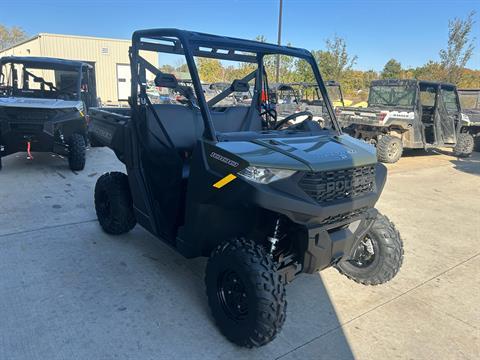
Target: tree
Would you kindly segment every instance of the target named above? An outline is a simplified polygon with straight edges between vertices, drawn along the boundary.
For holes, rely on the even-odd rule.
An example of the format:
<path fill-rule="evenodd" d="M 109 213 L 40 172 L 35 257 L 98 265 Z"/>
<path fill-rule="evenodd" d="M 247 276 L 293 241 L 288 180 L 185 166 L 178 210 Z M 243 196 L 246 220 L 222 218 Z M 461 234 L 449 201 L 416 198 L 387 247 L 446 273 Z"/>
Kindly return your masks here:
<path fill-rule="evenodd" d="M 472 56 L 473 54 L 475 38 L 470 38 L 473 26 L 475 23 L 474 18 L 475 12 L 472 10 L 465 20 L 455 18 L 454 20 L 450 20 L 448 26 L 449 30 L 447 48 L 439 51 L 441 65 L 445 68 L 446 74 L 446 80 L 453 83 L 457 83 L 461 81 L 462 71 Z"/>
<path fill-rule="evenodd" d="M 382 72 L 381 77 L 384 79 L 391 79 L 400 78 L 401 76 L 402 70 L 401 63 L 392 58 L 385 65 Z"/>
<path fill-rule="evenodd" d="M 202 82 L 216 82 L 220 81 L 224 79 L 224 69 L 220 61 L 216 59 L 205 58 L 199 57 L 201 58 L 197 58 L 197 67 L 200 78 Z"/>
<path fill-rule="evenodd" d="M 424 80 L 443 81 L 447 78 L 446 71 L 445 67 L 440 63 L 431 60 L 424 65 L 416 68 L 413 72 L 416 79 Z"/>
<path fill-rule="evenodd" d="M 4 49 L 16 44 L 21 41 L 26 39 L 27 35 L 22 28 L 15 26 L 9 28 L 5 26 L 0 24 L 0 50 Z"/>
<path fill-rule="evenodd" d="M 173 66 L 169 64 L 165 64 L 160 67 L 160 71 L 162 71 L 162 72 L 171 74 L 175 73 L 175 68 Z"/>
<path fill-rule="evenodd" d="M 352 69 L 356 62 L 357 56 L 348 54 L 347 47 L 345 40 L 335 35 L 334 38 L 326 40 L 326 51 L 316 51 L 314 54 L 319 65 L 322 75 L 325 80 L 334 80 L 341 81 L 345 73 L 346 72 Z"/>
<path fill-rule="evenodd" d="M 182 62 L 178 62 L 176 65 L 175 70 L 178 72 L 189 72 L 188 65 L 186 63 Z"/>

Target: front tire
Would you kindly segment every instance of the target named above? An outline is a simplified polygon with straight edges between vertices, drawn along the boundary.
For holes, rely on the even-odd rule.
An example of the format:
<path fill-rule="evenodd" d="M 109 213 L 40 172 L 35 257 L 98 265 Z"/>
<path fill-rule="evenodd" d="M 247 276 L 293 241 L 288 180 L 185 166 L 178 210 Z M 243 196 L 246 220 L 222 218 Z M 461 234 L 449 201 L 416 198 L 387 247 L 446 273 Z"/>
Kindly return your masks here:
<path fill-rule="evenodd" d="M 341 260 L 336 266 L 340 273 L 355 281 L 364 285 L 377 285 L 385 283 L 394 278 L 402 266 L 404 253 L 402 240 L 399 233 L 392 222 L 384 215 L 378 214 L 376 219 L 372 226 L 360 243 L 357 249 L 353 249 L 352 254 L 347 258 Z"/>
<path fill-rule="evenodd" d="M 212 314 L 220 330 L 226 338 L 238 345 L 246 347 L 259 347 L 272 341 L 281 329 L 286 317 L 286 301 L 285 288 L 280 275 L 277 272 L 277 266 L 269 254 L 260 246 L 251 241 L 244 239 L 235 239 L 235 240 L 223 243 L 214 250 L 208 261 L 205 278 L 207 295 Z"/>
<path fill-rule="evenodd" d="M 69 166 L 72 171 L 79 171 L 84 169 L 86 160 L 86 147 L 85 138 L 80 134 L 73 134 L 69 142 L 69 152 L 68 156 Z"/>
<path fill-rule="evenodd" d="M 117 235 L 125 233 L 131 230 L 136 225 L 136 221 L 133 208 L 133 203 L 130 191 L 127 175 L 119 172 L 111 172 L 103 175 L 98 179 L 95 188 L 94 198 L 97 217 L 100 224 L 104 231 L 110 234 Z"/>
<path fill-rule="evenodd" d="M 453 150 L 456 157 L 466 157 L 470 156 L 474 149 L 475 142 L 473 137 L 471 134 L 467 133 L 460 133 L 457 138 L 457 141 L 455 146 Z"/>
<path fill-rule="evenodd" d="M 377 156 L 378 160 L 384 163 L 394 163 L 398 161 L 401 157 L 403 152 L 403 146 L 402 141 L 400 138 L 388 135 L 384 135 L 379 138 L 377 145 Z"/>
<path fill-rule="evenodd" d="M 480 152 L 480 133 L 476 135 L 474 139 L 474 151 L 479 152 Z"/>

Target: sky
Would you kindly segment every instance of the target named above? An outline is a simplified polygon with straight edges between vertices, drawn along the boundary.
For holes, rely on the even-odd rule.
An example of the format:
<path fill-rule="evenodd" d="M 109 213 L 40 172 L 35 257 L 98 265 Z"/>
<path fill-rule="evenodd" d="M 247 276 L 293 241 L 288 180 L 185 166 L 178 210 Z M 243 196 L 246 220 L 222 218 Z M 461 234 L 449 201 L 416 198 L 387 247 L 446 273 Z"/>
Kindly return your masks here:
<path fill-rule="evenodd" d="M 472 36 L 476 37 L 474 54 L 467 67 L 480 70 L 480 0 L 329 0 L 283 0 L 282 43 L 314 50 L 325 48 L 325 40 L 336 35 L 346 40 L 349 53 L 359 57 L 354 69 L 365 70 L 371 69 L 379 71 L 389 59 L 394 58 L 402 63 L 403 68 L 421 66 L 429 60 L 438 60 L 438 51 L 447 46 L 448 20 L 456 17 L 466 18 L 470 11 L 476 10 L 475 23 Z M 279 0 L 185 0 L 171 1 L 149 0 L 52 0 L 48 1 L 32 0 L 17 0 L 4 3 L 0 15 L 0 24 L 8 26 L 21 26 L 30 36 L 41 32 L 130 39 L 134 30 L 153 28 L 172 27 L 229 36 L 253 39 L 258 35 L 264 35 L 269 42 L 277 42 Z"/>

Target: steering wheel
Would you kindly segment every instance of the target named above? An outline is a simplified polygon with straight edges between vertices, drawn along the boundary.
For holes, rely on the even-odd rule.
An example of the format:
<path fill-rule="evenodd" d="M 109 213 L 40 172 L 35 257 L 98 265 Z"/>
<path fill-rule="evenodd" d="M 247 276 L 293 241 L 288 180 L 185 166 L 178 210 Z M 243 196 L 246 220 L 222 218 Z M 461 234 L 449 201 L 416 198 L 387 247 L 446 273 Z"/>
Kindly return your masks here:
<path fill-rule="evenodd" d="M 290 115 L 279 121 L 274 125 L 274 129 L 277 130 L 279 129 L 286 124 L 288 124 L 289 121 L 301 116 L 307 116 L 307 117 L 304 121 L 313 119 L 313 114 L 309 111 L 300 111 L 302 112 L 297 112 Z"/>

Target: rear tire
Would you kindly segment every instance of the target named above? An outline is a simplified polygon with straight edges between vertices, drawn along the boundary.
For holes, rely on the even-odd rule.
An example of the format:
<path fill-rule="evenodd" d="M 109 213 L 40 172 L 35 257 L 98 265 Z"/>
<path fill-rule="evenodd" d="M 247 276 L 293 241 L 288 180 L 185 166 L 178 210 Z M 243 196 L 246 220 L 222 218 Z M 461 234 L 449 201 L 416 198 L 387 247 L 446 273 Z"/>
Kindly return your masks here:
<path fill-rule="evenodd" d="M 111 172 L 103 175 L 98 179 L 95 188 L 95 193 L 94 197 L 96 214 L 99 222 L 104 231 L 110 234 L 117 235 L 125 233 L 131 230 L 136 225 L 136 221 L 133 208 L 133 203 L 128 182 L 128 176 L 119 172 Z"/>
<path fill-rule="evenodd" d="M 400 138 L 388 135 L 384 135 L 379 138 L 377 145 L 377 156 L 378 160 L 384 163 L 394 163 L 398 161 L 401 157 L 403 152 L 403 146 L 402 141 Z"/>
<path fill-rule="evenodd" d="M 475 142 L 473 137 L 471 134 L 467 133 L 460 133 L 457 138 L 457 141 L 455 146 L 453 150 L 454 151 L 454 155 L 458 157 L 466 157 L 470 156 L 473 151 Z"/>
<path fill-rule="evenodd" d="M 474 139 L 474 151 L 479 152 L 480 152 L 480 133 L 476 135 Z"/>
<path fill-rule="evenodd" d="M 84 170 L 86 159 L 86 146 L 85 139 L 82 135 L 78 134 L 73 134 L 70 139 L 69 144 L 69 153 L 68 157 L 70 169 L 74 171 Z"/>
<path fill-rule="evenodd" d="M 246 347 L 259 347 L 272 341 L 281 329 L 286 317 L 286 309 L 287 305 L 284 285 L 280 276 L 277 272 L 277 266 L 271 257 L 263 248 L 252 241 L 244 239 L 235 239 L 217 246 L 208 261 L 205 278 L 207 295 L 212 314 L 220 330 L 227 339 L 238 345 Z"/>
<path fill-rule="evenodd" d="M 342 259 L 336 266 L 337 270 L 348 278 L 364 285 L 377 285 L 385 283 L 394 278 L 402 266 L 404 253 L 402 240 L 399 233 L 392 222 L 384 215 L 378 214 L 377 218 L 358 248 L 353 250 L 349 258 Z"/>

